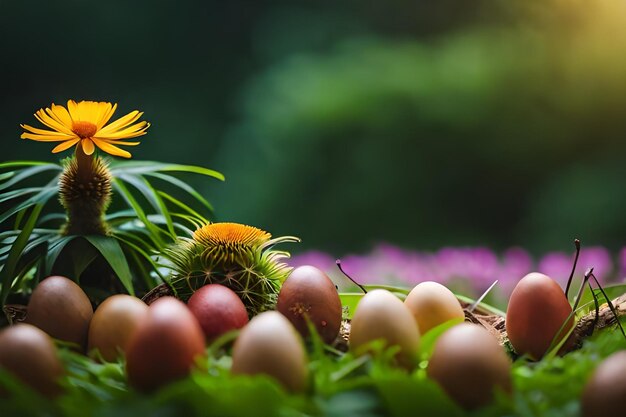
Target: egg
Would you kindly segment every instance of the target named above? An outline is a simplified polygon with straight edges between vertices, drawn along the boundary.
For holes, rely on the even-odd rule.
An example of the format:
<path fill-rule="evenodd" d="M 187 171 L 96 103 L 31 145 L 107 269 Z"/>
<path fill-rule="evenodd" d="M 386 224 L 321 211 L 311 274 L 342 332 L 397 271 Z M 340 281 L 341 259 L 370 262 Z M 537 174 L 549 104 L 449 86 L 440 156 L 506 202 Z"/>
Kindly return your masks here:
<path fill-rule="evenodd" d="M 412 313 L 416 320 L 421 334 L 425 333 L 431 329 L 452 319 L 459 319 L 463 321 L 465 317 L 463 310 L 456 296 L 446 287 L 438 283 L 430 281 L 426 281 L 419 284 L 412 289 L 405 300 L 405 304 Z"/>
<path fill-rule="evenodd" d="M 616 416 L 622 414 L 626 408 L 626 349 L 613 354 L 600 363 L 586 384 L 582 394 L 581 407 L 581 413 L 583 417 L 595 417 Z"/>
<path fill-rule="evenodd" d="M 129 384 L 140 391 L 149 392 L 188 375 L 194 366 L 197 358 L 205 353 L 205 338 L 199 323 L 183 302 L 169 296 L 160 298 L 149 306 L 148 312 L 128 341 L 126 355 L 126 370 Z"/>
<path fill-rule="evenodd" d="M 22 323 L 3 329 L 0 333 L 0 367 L 7 371 L 19 380 L 44 396 L 51 398 L 59 395 L 62 391 L 59 380 L 64 374 L 63 367 L 57 355 L 56 349 L 52 340 L 45 332 L 32 325 Z"/>
<path fill-rule="evenodd" d="M 53 338 L 77 344 L 83 351 L 86 345 L 89 326 L 93 313 L 92 305 L 83 290 L 74 282 L 67 278 L 59 276 L 52 276 L 43 280 L 35 287 L 29 302 L 25 322 L 34 325 L 47 333 Z"/>
<path fill-rule="evenodd" d="M 255 316 L 242 330 L 233 347 L 231 373 L 236 374 L 242 374 L 253 375 L 262 374 L 270 376 L 277 380 L 283 387 L 292 392 L 301 392 L 306 389 L 308 376 L 307 356 L 300 336 L 293 326 L 281 313 L 274 311 L 268 311 Z"/>
<path fill-rule="evenodd" d="M 399 350 L 396 357 L 398 361 L 403 367 L 412 368 L 416 362 L 420 339 L 420 335 L 416 321 L 411 312 L 400 299 L 387 290 L 377 289 L 366 293 L 357 305 L 352 319 L 349 339 L 350 349 L 358 355 L 368 352 L 367 345 L 376 340 L 382 339 L 387 347 L 398 346 Z"/>
<path fill-rule="evenodd" d="M 305 337 L 309 335 L 309 329 L 306 318 L 310 320 L 325 343 L 330 344 L 335 340 L 340 330 L 342 317 L 342 306 L 336 287 L 327 275 L 322 271 L 312 266 L 301 266 L 293 270 L 282 286 L 278 296 L 276 309 L 288 318 L 301 335 Z"/>
<path fill-rule="evenodd" d="M 217 284 L 210 284 L 202 287 L 193 294 L 188 301 L 187 306 L 194 315 L 200 324 L 207 340 L 212 340 L 229 331 L 242 328 L 248 321 L 248 314 L 245 306 L 237 294 L 227 287 Z"/>
<path fill-rule="evenodd" d="M 148 313 L 148 307 L 144 302 L 137 298 L 129 295 L 119 294 L 107 298 L 97 308 L 90 323 L 88 337 L 88 351 L 92 352 L 97 349 L 103 359 L 107 361 L 115 361 L 119 356 L 121 352 L 125 352 L 129 338 L 139 325 L 146 317 Z"/>
<path fill-rule="evenodd" d="M 499 344 L 496 338 L 480 325 L 468 323 L 461 323 L 451 328 L 441 335 L 435 344 L 434 350 L 428 364 L 427 375 L 439 384 L 446 393 L 458 404 L 468 410 L 474 409 L 489 404 L 493 400 L 494 390 L 496 386 L 508 394 L 511 390 L 511 363 L 503 348 Z"/>
<path fill-rule="evenodd" d="M 530 273 L 520 280 L 511 294 L 506 315 L 506 328 L 509 339 L 516 352 L 521 355 L 527 354 L 532 359 L 539 360 L 548 350 L 559 333 L 559 338 L 565 336 L 574 324 L 574 317 L 567 317 L 572 313 L 572 309 L 561 287 L 553 280 L 547 276 L 539 273 Z M 563 331 L 559 332 L 563 325 Z"/>

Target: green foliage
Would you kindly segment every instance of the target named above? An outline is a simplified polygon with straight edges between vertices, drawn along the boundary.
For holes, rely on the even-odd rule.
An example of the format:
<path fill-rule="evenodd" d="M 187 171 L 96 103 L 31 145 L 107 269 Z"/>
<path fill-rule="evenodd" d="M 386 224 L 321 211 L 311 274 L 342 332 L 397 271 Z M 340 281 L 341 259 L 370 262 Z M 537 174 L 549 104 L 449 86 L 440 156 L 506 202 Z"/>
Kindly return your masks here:
<path fill-rule="evenodd" d="M 62 207 L 52 198 L 58 195 L 62 165 L 35 161 L 17 161 L 0 164 L 0 225 L 6 230 L 0 233 L 0 287 L 0 304 L 4 304 L 10 293 L 27 292 L 41 279 L 52 273 L 63 273 L 78 281 L 88 268 L 109 269 L 120 285 L 112 291 L 125 291 L 132 294 L 150 289 L 163 280 L 156 256 L 179 235 L 189 234 L 200 224 L 207 222 L 212 209 L 211 204 L 193 188 L 174 175 L 179 173 L 200 175 L 223 180 L 222 174 L 202 167 L 147 161 L 111 161 L 110 170 L 113 179 L 114 201 L 104 219 L 112 228 L 112 236 L 95 236 L 63 235 L 62 230 L 66 217 Z M 98 291 L 97 287 L 85 289 L 93 295 Z M 103 296 L 112 289 L 99 288 Z"/>

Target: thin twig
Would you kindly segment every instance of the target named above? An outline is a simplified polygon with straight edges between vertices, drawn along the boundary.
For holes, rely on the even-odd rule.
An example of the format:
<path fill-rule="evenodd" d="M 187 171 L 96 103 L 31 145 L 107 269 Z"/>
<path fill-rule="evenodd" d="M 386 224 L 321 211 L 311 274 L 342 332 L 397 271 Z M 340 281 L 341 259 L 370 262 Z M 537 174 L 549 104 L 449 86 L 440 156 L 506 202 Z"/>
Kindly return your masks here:
<path fill-rule="evenodd" d="M 346 273 L 342 267 L 341 261 L 342 260 L 338 259 L 336 260 L 336 264 L 338 268 L 350 281 L 356 285 L 362 290 L 364 294 L 367 294 L 367 290 L 360 284 L 354 280 L 351 276 Z"/>

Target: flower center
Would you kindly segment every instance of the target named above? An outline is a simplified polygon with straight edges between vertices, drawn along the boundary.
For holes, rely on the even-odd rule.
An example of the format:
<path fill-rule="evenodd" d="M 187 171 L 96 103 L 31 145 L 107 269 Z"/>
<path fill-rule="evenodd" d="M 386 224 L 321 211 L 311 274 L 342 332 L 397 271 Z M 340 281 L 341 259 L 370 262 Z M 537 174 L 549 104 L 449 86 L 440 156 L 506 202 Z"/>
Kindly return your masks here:
<path fill-rule="evenodd" d="M 204 226 L 193 233 L 194 240 L 208 247 L 240 247 L 251 248 L 263 244 L 271 238 L 271 234 L 255 227 L 245 225 L 236 223 L 213 223 Z"/>
<path fill-rule="evenodd" d="M 81 121 L 75 121 L 72 126 L 72 130 L 75 134 L 81 138 L 91 138 L 96 134 L 97 130 L 97 126 L 91 122 Z"/>

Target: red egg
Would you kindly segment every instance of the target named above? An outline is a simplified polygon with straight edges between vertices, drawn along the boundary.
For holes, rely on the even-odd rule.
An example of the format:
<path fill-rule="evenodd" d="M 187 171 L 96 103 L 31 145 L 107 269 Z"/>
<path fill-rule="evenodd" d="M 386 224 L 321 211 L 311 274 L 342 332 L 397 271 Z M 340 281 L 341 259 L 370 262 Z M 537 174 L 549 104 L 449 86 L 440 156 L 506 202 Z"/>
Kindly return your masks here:
<path fill-rule="evenodd" d="M 336 287 L 327 275 L 322 271 L 312 266 L 302 266 L 293 270 L 283 285 L 278 296 L 276 309 L 283 314 L 304 337 L 308 336 L 309 330 L 307 319 L 309 319 L 325 343 L 330 344 L 335 340 L 340 330 L 342 317 L 342 305 Z"/>
<path fill-rule="evenodd" d="M 189 299 L 187 305 L 198 321 L 207 339 L 212 340 L 231 330 L 239 329 L 248 323 L 248 316 L 245 306 L 237 294 L 230 289 L 222 285 L 216 284 L 209 284 L 198 289 Z"/>
<path fill-rule="evenodd" d="M 509 339 L 517 353 L 521 355 L 526 354 L 533 359 L 539 360 L 548 350 L 554 341 L 564 337 L 574 324 L 574 318 L 569 316 L 572 312 L 572 308 L 560 286 L 553 280 L 547 276 L 539 273 L 530 273 L 521 279 L 511 294 L 507 310 L 506 327 Z"/>
<path fill-rule="evenodd" d="M 146 392 L 151 391 L 188 375 L 194 366 L 197 357 L 203 355 L 205 350 L 205 341 L 203 332 L 196 318 L 182 302 L 172 297 L 164 297 L 159 299 L 150 306 L 146 317 L 136 330 L 129 340 L 127 347 L 126 367 L 129 383 L 138 390 Z"/>

